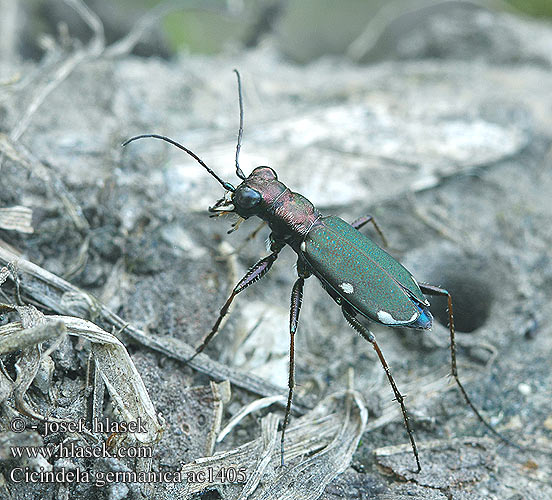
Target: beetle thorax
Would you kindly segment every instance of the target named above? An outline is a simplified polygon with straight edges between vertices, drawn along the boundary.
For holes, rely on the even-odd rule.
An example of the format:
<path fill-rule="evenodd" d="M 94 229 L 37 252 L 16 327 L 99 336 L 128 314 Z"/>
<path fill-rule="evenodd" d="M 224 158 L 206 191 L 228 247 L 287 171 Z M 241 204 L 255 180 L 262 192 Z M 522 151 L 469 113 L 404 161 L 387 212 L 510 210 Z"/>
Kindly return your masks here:
<path fill-rule="evenodd" d="M 257 167 L 236 189 L 233 195 L 233 201 L 236 213 L 245 218 L 256 216 L 266 221 L 275 234 L 284 234 L 292 236 L 301 236 L 306 234 L 320 215 L 312 203 L 302 195 L 293 192 L 277 179 L 276 173 L 270 167 Z"/>
<path fill-rule="evenodd" d="M 269 209 L 270 217 L 268 220 L 270 227 L 277 233 L 290 233 L 301 238 L 308 233 L 320 216 L 319 212 L 307 198 L 286 188 L 272 204 Z"/>

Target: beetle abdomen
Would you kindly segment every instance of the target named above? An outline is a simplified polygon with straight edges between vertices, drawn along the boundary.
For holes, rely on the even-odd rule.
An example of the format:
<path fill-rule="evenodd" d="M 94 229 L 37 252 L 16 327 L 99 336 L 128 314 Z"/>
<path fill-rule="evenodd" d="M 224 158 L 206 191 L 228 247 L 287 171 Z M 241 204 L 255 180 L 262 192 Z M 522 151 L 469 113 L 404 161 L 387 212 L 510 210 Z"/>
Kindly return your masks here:
<path fill-rule="evenodd" d="M 370 239 L 338 217 L 330 216 L 321 219 L 320 223 L 311 229 L 301 244 L 301 251 L 317 277 L 333 290 L 342 299 L 354 307 L 358 312 L 372 320 L 386 325 L 407 326 L 426 328 L 431 327 L 431 316 L 427 308 L 428 304 L 412 275 L 399 263 Z"/>

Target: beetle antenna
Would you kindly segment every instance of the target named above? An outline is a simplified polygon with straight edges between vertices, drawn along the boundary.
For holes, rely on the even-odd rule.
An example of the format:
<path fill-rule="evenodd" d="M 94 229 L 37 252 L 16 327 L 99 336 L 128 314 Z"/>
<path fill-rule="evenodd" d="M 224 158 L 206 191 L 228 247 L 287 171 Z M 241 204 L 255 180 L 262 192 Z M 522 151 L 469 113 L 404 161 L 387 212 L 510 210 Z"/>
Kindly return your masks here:
<path fill-rule="evenodd" d="M 243 115 L 244 117 L 243 108 L 243 102 L 241 82 L 241 78 L 240 74 L 237 69 L 232 70 L 236 73 L 238 85 L 239 102 L 240 120 L 238 136 L 238 140 L 236 148 L 235 162 L 236 166 L 236 175 L 242 180 L 246 179 L 246 177 L 241 169 L 239 165 L 239 154 L 241 149 L 241 145 L 243 133 Z"/>
<path fill-rule="evenodd" d="M 144 134 L 142 135 L 135 136 L 125 141 L 122 145 L 123 147 L 136 140 L 146 138 L 153 138 L 162 140 L 171 144 L 186 152 L 186 153 L 192 157 L 202 166 L 227 190 L 234 192 L 235 190 L 234 186 L 228 182 L 223 180 L 212 170 L 193 152 L 184 146 L 177 142 L 165 136 L 160 135 L 156 134 Z"/>

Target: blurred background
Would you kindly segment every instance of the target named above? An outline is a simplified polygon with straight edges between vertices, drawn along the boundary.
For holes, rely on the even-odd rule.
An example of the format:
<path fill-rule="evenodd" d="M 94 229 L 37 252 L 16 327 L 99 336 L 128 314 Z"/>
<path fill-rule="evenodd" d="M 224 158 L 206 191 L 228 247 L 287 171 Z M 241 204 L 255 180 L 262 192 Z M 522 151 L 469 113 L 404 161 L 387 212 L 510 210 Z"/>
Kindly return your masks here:
<path fill-rule="evenodd" d="M 371 62 L 383 59 L 412 57 L 422 36 L 428 29 L 438 30 L 439 23 L 451 22 L 447 14 L 460 7 L 465 11 L 487 10 L 548 20 L 552 18 L 552 3 L 548 0 L 475 0 L 457 1 L 419 0 L 273 0 L 187 0 L 164 2 L 153 0 L 90 0 L 86 3 L 103 21 L 107 43 L 111 43 L 128 33 L 138 18 L 151 9 L 170 12 L 142 38 L 134 53 L 141 55 L 158 55 L 166 57 L 183 52 L 211 54 L 238 47 L 255 47 L 270 40 L 288 59 L 304 64 L 327 54 L 344 54 L 356 61 Z M 24 57 L 39 59 L 45 48 L 41 45 L 44 35 L 57 33 L 60 23 L 65 24 L 71 35 L 86 41 L 91 35 L 82 18 L 64 3 L 53 0 L 1 0 L 0 36 L 2 53 L 15 50 Z M 494 38 L 492 33 L 485 33 L 472 26 L 470 30 L 462 34 L 469 45 L 457 48 L 466 59 L 475 56 L 468 46 Z M 440 56 L 440 47 L 427 47 L 427 56 Z M 457 32 L 461 32 L 461 18 L 455 20 Z M 469 14 L 463 14 L 464 22 L 469 22 Z"/>

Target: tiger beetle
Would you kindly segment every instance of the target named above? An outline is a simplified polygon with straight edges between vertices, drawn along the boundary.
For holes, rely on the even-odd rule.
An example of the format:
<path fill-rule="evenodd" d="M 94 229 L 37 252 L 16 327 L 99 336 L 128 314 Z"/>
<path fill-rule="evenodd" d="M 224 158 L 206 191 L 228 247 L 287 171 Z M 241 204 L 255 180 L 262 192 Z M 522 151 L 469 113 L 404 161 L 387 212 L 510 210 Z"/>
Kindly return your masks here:
<path fill-rule="evenodd" d="M 223 180 L 192 151 L 170 138 L 155 134 L 143 134 L 128 139 L 123 146 L 141 138 L 154 138 L 168 142 L 189 154 L 218 181 L 226 191 L 225 196 L 208 209 L 213 215 L 236 214 L 240 217 L 230 232 L 246 219 L 259 216 L 270 228 L 270 254 L 253 265 L 235 287 L 221 309 L 215 324 L 189 361 L 203 351 L 217 332 L 235 297 L 267 273 L 284 247 L 288 244 L 297 254 L 297 278 L 291 291 L 290 322 L 290 335 L 289 390 L 281 437 L 281 465 L 284 466 L 284 439 L 289 420 L 294 386 L 294 342 L 303 296 L 304 281 L 314 274 L 329 295 L 341 308 L 343 316 L 350 326 L 372 345 L 383 367 L 401 411 L 416 462 L 418 472 L 422 471 L 415 439 L 404 401 L 373 333 L 357 319 L 359 315 L 375 323 L 391 327 L 401 327 L 427 330 L 431 328 L 433 319 L 429 309 L 430 304 L 424 295 L 446 297 L 448 302 L 448 316 L 450 336 L 451 373 L 466 402 L 481 422 L 494 434 L 507 443 L 513 444 L 489 424 L 471 401 L 458 376 L 452 298 L 446 289 L 426 283 L 420 283 L 395 259 L 359 230 L 370 222 L 385 243 L 382 232 L 372 216 L 365 216 L 350 224 L 338 217 L 322 215 L 310 201 L 300 194 L 292 191 L 278 180 L 277 173 L 269 166 L 258 166 L 246 177 L 238 164 L 243 132 L 243 103 L 240 73 L 234 69 L 237 76 L 240 120 L 235 159 L 236 174 L 242 181 L 237 187 Z"/>

